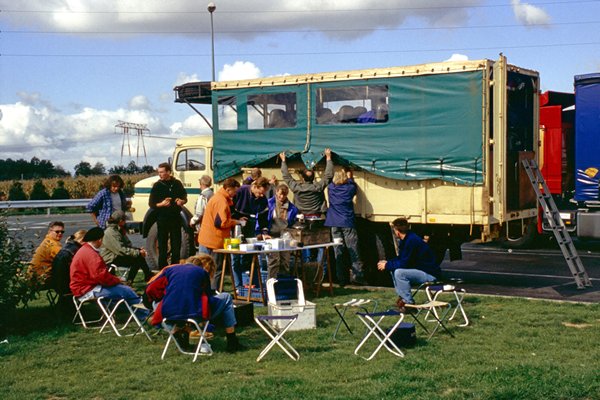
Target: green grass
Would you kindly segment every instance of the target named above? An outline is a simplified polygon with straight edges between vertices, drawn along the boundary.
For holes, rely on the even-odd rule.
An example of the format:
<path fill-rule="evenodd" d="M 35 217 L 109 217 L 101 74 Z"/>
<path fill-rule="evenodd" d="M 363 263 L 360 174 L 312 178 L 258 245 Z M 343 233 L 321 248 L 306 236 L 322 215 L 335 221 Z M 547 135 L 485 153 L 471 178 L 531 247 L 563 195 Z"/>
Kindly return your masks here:
<path fill-rule="evenodd" d="M 225 353 L 224 333 L 218 330 L 212 344 L 215 354 L 211 357 L 201 357 L 194 365 L 190 358 L 170 349 L 164 361 L 160 360 L 165 338 L 157 335 L 151 343 L 142 336 L 122 338 L 76 327 L 55 317 L 53 312 L 41 299 L 18 312 L 19 322 L 8 344 L 0 345 L 0 399 L 266 399 L 589 399 L 600 399 L 600 305 L 574 304 L 468 295 L 464 301 L 472 326 L 460 328 L 451 324 L 455 339 L 440 331 L 431 341 L 426 341 L 424 332 L 417 330 L 419 338 L 416 346 L 405 350 L 406 358 L 398 358 L 383 350 L 370 362 L 352 354 L 362 332 L 355 317 L 349 316 L 358 333 L 353 337 L 341 329 L 336 342 L 331 339 L 337 319 L 332 304 L 355 298 L 372 298 L 380 301 L 380 308 L 393 304 L 395 297 L 390 289 L 371 292 L 337 288 L 335 297 L 324 296 L 316 299 L 318 328 L 314 330 L 290 332 L 285 336 L 300 353 L 300 360 L 295 363 L 276 347 L 259 364 L 254 360 L 269 340 L 257 326 L 239 328 L 239 337 L 249 350 L 233 355 Z M 265 313 L 266 308 L 256 308 L 254 313 Z"/>

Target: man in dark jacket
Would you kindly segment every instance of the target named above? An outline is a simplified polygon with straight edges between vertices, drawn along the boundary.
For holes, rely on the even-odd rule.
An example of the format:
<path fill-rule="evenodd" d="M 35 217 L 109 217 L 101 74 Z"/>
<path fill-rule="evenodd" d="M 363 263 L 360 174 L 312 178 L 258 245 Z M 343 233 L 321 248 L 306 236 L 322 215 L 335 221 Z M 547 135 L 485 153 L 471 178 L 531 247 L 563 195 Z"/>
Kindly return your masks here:
<path fill-rule="evenodd" d="M 423 239 L 413 232 L 409 230 L 409 225 L 406 219 L 402 218 L 398 218 L 392 222 L 392 226 L 395 236 L 399 239 L 398 256 L 389 260 L 383 260 L 378 262 L 378 269 L 382 271 L 386 270 L 392 273 L 395 288 L 399 298 L 397 303 L 400 308 L 406 304 L 414 304 L 414 300 L 411 292 L 411 284 L 420 284 L 431 281 L 435 281 L 441 274 L 441 270 L 436 260 L 435 255 L 429 246 Z"/>
<path fill-rule="evenodd" d="M 152 187 L 149 198 L 149 206 L 155 210 L 156 214 L 158 241 L 158 265 L 160 269 L 168 264 L 168 247 L 170 238 L 171 250 L 171 263 L 178 263 L 180 260 L 181 236 L 181 228 L 182 226 L 180 214 L 181 208 L 187 201 L 187 193 L 180 181 L 172 176 L 172 170 L 170 164 L 166 163 L 161 163 L 158 167 L 159 180 Z"/>
<path fill-rule="evenodd" d="M 334 247 L 336 262 L 336 271 L 338 282 L 342 285 L 348 282 L 346 260 L 345 253 L 348 253 L 351 263 L 350 283 L 361 285 L 365 284 L 363 269 L 363 262 L 361 261 L 358 244 L 358 237 L 355 225 L 355 216 L 354 212 L 353 199 L 357 192 L 357 188 L 353 178 L 352 171 L 347 171 L 343 169 L 335 173 L 332 183 L 328 185 L 329 208 L 327 214 L 325 222 L 325 226 L 331 227 L 331 232 L 334 239 L 341 239 L 343 244 Z"/>

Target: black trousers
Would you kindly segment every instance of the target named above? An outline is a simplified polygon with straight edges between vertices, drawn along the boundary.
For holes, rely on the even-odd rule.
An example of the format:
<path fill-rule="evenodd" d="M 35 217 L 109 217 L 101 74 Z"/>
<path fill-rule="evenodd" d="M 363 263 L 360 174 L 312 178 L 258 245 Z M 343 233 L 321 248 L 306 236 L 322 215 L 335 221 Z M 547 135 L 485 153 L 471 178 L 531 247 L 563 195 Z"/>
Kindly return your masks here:
<path fill-rule="evenodd" d="M 157 221 L 158 256 L 158 265 L 160 269 L 168 265 L 169 253 L 169 240 L 170 244 L 171 256 L 170 258 L 171 264 L 180 263 L 181 236 L 181 223 L 179 218 L 162 218 Z"/>
<path fill-rule="evenodd" d="M 114 259 L 112 263 L 118 266 L 123 267 L 128 267 L 129 269 L 126 280 L 129 282 L 133 282 L 139 270 L 142 269 L 146 282 L 152 275 L 152 274 L 146 262 L 145 258 L 141 256 L 136 257 L 130 256 L 118 256 Z"/>

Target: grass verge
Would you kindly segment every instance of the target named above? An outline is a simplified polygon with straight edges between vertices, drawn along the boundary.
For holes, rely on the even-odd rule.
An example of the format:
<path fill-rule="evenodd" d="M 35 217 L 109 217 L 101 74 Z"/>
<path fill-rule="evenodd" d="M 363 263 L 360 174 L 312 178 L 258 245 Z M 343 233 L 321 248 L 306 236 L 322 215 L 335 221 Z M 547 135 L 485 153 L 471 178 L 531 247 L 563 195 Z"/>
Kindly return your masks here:
<path fill-rule="evenodd" d="M 331 339 L 338 319 L 332 304 L 355 298 L 371 298 L 379 301 L 380 309 L 392 306 L 395 298 L 391 290 L 368 291 L 336 288 L 336 296 L 316 298 L 318 329 L 288 333 L 286 337 L 300 353 L 300 360 L 295 363 L 276 347 L 258 364 L 254 360 L 269 340 L 257 326 L 239 328 L 239 337 L 249 350 L 236 354 L 226 354 L 224 333 L 218 330 L 212 344 L 215 354 L 192 363 L 191 358 L 170 350 L 163 362 L 160 357 L 166 336 L 156 336 L 152 343 L 142 336 L 123 338 L 83 329 L 55 316 L 54 312 L 42 299 L 18 311 L 18 323 L 8 343 L 0 345 L 0 399 L 161 399 L 236 399 L 244 397 L 263 399 L 501 399 L 600 399 L 600 350 L 600 304 L 575 304 L 467 295 L 465 304 L 472 326 L 461 328 L 450 323 L 455 339 L 440 331 L 430 341 L 426 341 L 424 332 L 417 329 L 419 339 L 416 346 L 405 350 L 406 358 L 398 358 L 383 350 L 370 362 L 352 354 L 363 332 L 356 317 L 348 317 L 355 328 L 355 336 L 341 330 L 336 341 Z M 255 307 L 255 314 L 266 313 L 266 307 Z"/>

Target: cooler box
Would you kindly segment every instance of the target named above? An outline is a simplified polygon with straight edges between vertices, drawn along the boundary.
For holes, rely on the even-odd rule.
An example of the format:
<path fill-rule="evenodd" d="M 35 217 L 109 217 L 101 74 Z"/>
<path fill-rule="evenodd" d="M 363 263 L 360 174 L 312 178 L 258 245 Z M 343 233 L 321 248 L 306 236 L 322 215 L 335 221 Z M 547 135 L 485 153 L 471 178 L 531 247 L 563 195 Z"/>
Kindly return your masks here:
<path fill-rule="evenodd" d="M 267 284 L 268 314 L 274 316 L 292 315 L 297 314 L 299 319 L 290 327 L 290 330 L 295 330 L 316 329 L 316 304 L 305 300 L 302 284 L 302 281 L 298 279 L 293 279 L 289 281 L 295 281 L 297 290 L 296 291 L 297 296 L 295 299 L 277 300 L 277 295 L 276 291 L 278 279 L 268 279 Z M 280 329 L 284 327 L 287 321 L 272 320 L 273 326 Z M 285 290 L 283 286 L 281 289 Z"/>

